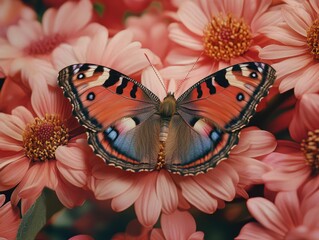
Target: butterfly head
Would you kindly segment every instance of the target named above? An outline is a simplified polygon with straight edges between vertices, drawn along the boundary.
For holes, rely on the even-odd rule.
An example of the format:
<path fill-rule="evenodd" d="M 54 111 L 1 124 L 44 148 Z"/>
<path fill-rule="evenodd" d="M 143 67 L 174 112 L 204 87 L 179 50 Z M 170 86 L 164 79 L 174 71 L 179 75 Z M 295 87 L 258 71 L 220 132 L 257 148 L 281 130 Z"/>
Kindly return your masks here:
<path fill-rule="evenodd" d="M 159 110 L 160 115 L 164 118 L 171 118 L 174 114 L 176 111 L 176 100 L 173 93 L 168 93 L 166 97 L 163 100 L 160 105 Z"/>

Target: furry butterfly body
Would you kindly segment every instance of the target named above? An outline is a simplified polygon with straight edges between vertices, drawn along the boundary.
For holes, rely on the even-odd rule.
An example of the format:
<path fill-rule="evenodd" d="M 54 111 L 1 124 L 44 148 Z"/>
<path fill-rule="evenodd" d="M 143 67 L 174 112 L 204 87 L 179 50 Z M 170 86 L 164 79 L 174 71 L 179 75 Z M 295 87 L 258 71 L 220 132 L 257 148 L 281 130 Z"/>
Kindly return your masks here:
<path fill-rule="evenodd" d="M 218 162 L 226 158 L 233 147 L 237 144 L 241 128 L 248 124 L 249 120 L 254 113 L 255 109 L 261 98 L 265 96 L 275 79 L 275 70 L 266 64 L 257 62 L 250 62 L 232 66 L 208 76 L 195 84 L 175 100 L 174 94 L 169 93 L 162 101 L 146 87 L 125 75 L 110 68 L 87 63 L 71 65 L 60 71 L 58 79 L 59 85 L 63 88 L 65 96 L 69 98 L 73 106 L 73 112 L 81 124 L 87 128 L 88 141 L 96 153 L 109 164 L 129 171 L 149 171 L 164 168 L 174 173 L 185 175 L 195 175 L 206 171 L 216 166 Z"/>

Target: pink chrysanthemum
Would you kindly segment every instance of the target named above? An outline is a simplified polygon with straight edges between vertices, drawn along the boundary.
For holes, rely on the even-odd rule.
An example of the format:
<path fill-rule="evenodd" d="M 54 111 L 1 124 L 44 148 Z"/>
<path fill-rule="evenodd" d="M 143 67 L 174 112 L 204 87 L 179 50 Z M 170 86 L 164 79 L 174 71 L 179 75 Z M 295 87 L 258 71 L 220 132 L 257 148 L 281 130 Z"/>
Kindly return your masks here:
<path fill-rule="evenodd" d="M 277 11 L 282 14 L 284 21 L 277 26 L 273 26 L 264 31 L 267 36 L 277 41 L 277 44 L 272 44 L 263 48 L 259 55 L 262 58 L 277 61 L 273 66 L 277 71 L 278 79 L 280 82 L 279 89 L 282 93 L 293 88 L 298 99 L 303 94 L 307 92 L 317 92 L 319 88 L 318 80 L 319 76 L 319 62 L 318 64 L 319 54 L 318 36 L 319 32 L 319 20 L 318 16 L 319 8 L 319 1 L 309 0 L 311 1 L 291 1 Z"/>
<path fill-rule="evenodd" d="M 161 229 L 155 228 L 146 228 L 142 226 L 135 220 L 131 221 L 128 225 L 125 233 L 120 233 L 113 236 L 112 240 L 173 240 L 177 239 L 190 240 L 202 240 L 204 237 L 204 233 L 199 231 L 196 232 L 196 223 L 191 214 L 185 211 L 177 210 L 171 214 L 162 214 L 161 219 Z"/>
<path fill-rule="evenodd" d="M 47 187 L 56 191 L 58 197 L 65 206 L 70 207 L 83 203 L 85 195 L 81 189 L 87 182 L 87 173 L 88 171 L 86 163 L 87 155 L 91 153 L 86 151 L 82 141 L 86 141 L 86 134 L 81 134 L 83 130 L 72 115 L 71 111 L 71 107 L 67 99 L 64 98 L 60 89 L 52 89 L 48 87 L 42 78 L 38 84 L 34 86 L 31 99 L 32 110 L 24 107 L 18 107 L 13 110 L 11 115 L 0 113 L 0 188 L 1 192 L 15 187 L 12 195 L 11 200 L 15 206 L 22 198 L 22 212 L 24 213 L 34 202 L 41 193 L 43 188 Z"/>
<path fill-rule="evenodd" d="M 5 195 L 1 194 L 0 197 L 0 239 L 15 239 L 17 234 L 21 219 L 20 220 L 20 216 L 19 209 L 14 207 L 11 203 L 12 202 L 6 202 L 8 203 L 4 204 L 5 200 Z"/>
<path fill-rule="evenodd" d="M 173 65 L 181 65 L 166 69 L 164 74 L 165 78 L 183 79 L 197 58 L 201 56 L 195 68 L 190 75 L 198 80 L 218 70 L 227 66 L 242 62 L 253 61 L 259 60 L 258 56 L 259 48 L 265 44 L 265 36 L 261 36 L 261 31 L 266 27 L 278 21 L 280 14 L 270 10 L 271 0 L 253 2 L 248 0 L 237 1 L 229 0 L 221 1 L 213 0 L 207 0 L 201 1 L 198 0 L 194 1 L 186 1 L 181 4 L 177 12 L 180 22 L 172 23 L 169 28 L 169 35 L 172 40 L 181 46 L 172 50 L 167 57 L 167 61 Z"/>
<path fill-rule="evenodd" d="M 172 214 L 179 207 L 183 209 L 189 208 L 190 204 L 202 211 L 206 213 L 212 213 L 219 207 L 224 207 L 224 201 L 231 201 L 237 195 L 248 197 L 244 189 L 247 185 L 261 183 L 261 175 L 269 170 L 267 166 L 254 158 L 273 152 L 276 142 L 273 136 L 267 132 L 259 130 L 255 128 L 247 128 L 242 131 L 239 143 L 231 152 L 227 160 L 223 161 L 214 169 L 209 171 L 205 174 L 201 174 L 196 176 L 181 176 L 169 173 L 165 168 L 160 171 L 133 173 L 100 164 L 95 166 L 93 170 L 93 175 L 95 178 L 95 187 L 94 192 L 97 199 L 112 199 L 111 207 L 116 211 L 122 211 L 134 204 L 136 215 L 141 224 L 147 227 L 153 226 L 156 222 L 161 212 L 165 214 Z"/>
<path fill-rule="evenodd" d="M 140 72 L 149 65 L 145 53 L 148 55 L 153 64 L 159 64 L 160 60 L 150 51 L 148 49 L 142 48 L 140 43 L 133 40 L 133 33 L 128 30 L 121 31 L 111 38 L 108 37 L 108 29 L 102 28 L 90 37 L 80 37 L 73 45 L 63 44 L 53 52 L 53 60 L 55 68 L 59 70 L 71 64 L 84 63 L 91 63 L 98 64 L 113 68 L 124 73 L 125 74 L 136 78 L 140 77 Z"/>
<path fill-rule="evenodd" d="M 319 194 L 318 190 L 312 192 L 312 186 L 308 185 L 299 193 L 294 191 L 290 192 L 282 192 L 278 193 L 274 203 L 264 198 L 259 197 L 250 199 L 246 202 L 250 213 L 259 223 L 247 223 L 242 229 L 238 237 L 235 238 L 238 240 L 253 240 L 258 239 L 262 240 L 295 239 L 312 240 L 319 239 L 319 228 L 318 219 L 319 209 L 318 204 L 319 198 Z"/>
<path fill-rule="evenodd" d="M 310 93 L 302 96 L 299 102 L 297 103 L 295 113 L 289 128 L 290 134 L 294 141 L 290 141 L 284 140 L 278 141 L 278 146 L 275 152 L 268 155 L 264 161 L 273 167 L 273 169 L 264 175 L 263 178 L 267 187 L 274 191 L 288 191 L 295 190 L 306 182 L 313 178 L 318 179 L 318 185 L 319 183 L 319 176 L 318 178 L 319 168 L 318 150 L 319 142 L 319 121 L 318 117 L 319 113 L 319 94 Z"/>
<path fill-rule="evenodd" d="M 64 4 L 57 10 L 52 8 L 47 10 L 44 14 L 41 23 L 35 20 L 20 20 L 18 24 L 9 27 L 6 35 L 8 42 L 0 45 L 0 60 L 11 60 L 9 72 L 11 76 L 15 75 L 17 72 L 21 71 L 26 80 L 31 79 L 36 74 L 43 74 L 50 85 L 56 85 L 56 73 L 52 68 L 50 63 L 52 51 L 62 43 L 71 43 L 80 36 L 89 35 L 97 31 L 97 24 L 89 24 L 92 14 L 92 3 L 88 0 L 82 0 L 78 3 L 69 1 Z"/>

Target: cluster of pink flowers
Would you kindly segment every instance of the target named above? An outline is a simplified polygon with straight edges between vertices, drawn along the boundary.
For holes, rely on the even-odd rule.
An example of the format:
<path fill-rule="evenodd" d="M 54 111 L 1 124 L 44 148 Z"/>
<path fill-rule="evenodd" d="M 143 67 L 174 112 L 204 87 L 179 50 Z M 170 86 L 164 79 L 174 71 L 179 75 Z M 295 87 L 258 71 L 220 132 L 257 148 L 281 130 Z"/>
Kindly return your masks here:
<path fill-rule="evenodd" d="M 204 239 L 204 233 L 196 230 L 196 221 L 190 213 L 194 208 L 204 213 L 212 214 L 236 198 L 246 198 L 248 210 L 256 222 L 246 224 L 235 239 L 319 239 L 319 226 L 317 217 L 319 193 L 319 0 L 258 1 L 242 0 L 193 0 L 127 1 L 100 1 L 104 8 L 103 16 L 97 13 L 95 0 L 63 1 L 42 1 L 49 6 L 39 22 L 36 11 L 19 1 L 0 1 L 0 108 L 0 191 L 13 191 L 6 203 L 4 195 L 0 195 L 0 238 L 15 239 L 21 219 L 46 187 L 53 190 L 62 204 L 69 209 L 81 205 L 89 198 L 111 201 L 111 208 L 118 213 L 133 205 L 137 219 L 128 225 L 126 233 L 114 235 L 114 239 Z M 241 131 L 239 143 L 232 149 L 228 158 L 206 173 L 195 176 L 178 176 L 163 169 L 159 171 L 134 173 L 107 166 L 104 161 L 95 155 L 87 143 L 85 131 L 72 114 L 72 107 L 57 84 L 57 75 L 61 69 L 71 64 L 88 62 L 111 67 L 139 81 L 162 99 L 165 95 L 144 53 L 158 70 L 168 90 L 173 92 L 178 84 L 177 96 L 202 78 L 222 68 L 241 62 L 260 61 L 270 64 L 276 69 L 277 79 L 268 97 L 264 99 L 257 109 L 263 117 Z M 249 191 L 257 184 L 264 184 L 264 195 L 250 199 Z M 130 232 L 138 228 L 140 236 L 131 237 Z M 153 227 L 159 221 L 161 229 Z M 77 239 L 92 239 L 82 235 Z M 188 72 L 188 80 L 182 82 Z M 196 66 L 189 72 L 196 60 Z"/>

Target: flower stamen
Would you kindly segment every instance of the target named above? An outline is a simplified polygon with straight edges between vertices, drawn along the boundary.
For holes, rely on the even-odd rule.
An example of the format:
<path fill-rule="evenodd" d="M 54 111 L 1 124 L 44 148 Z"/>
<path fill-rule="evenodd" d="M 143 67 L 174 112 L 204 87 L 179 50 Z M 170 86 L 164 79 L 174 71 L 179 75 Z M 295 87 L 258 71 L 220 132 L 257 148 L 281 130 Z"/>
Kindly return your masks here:
<path fill-rule="evenodd" d="M 42 55 L 51 53 L 62 41 L 63 43 L 63 38 L 60 34 L 56 34 L 52 36 L 45 36 L 41 39 L 33 42 L 27 47 L 25 49 L 26 53 L 30 55 Z"/>
<path fill-rule="evenodd" d="M 227 62 L 231 59 L 235 57 L 239 56 L 245 53 L 249 48 L 251 44 L 252 40 L 252 34 L 249 26 L 245 23 L 244 19 L 237 19 L 230 14 L 226 16 L 213 17 L 210 23 L 205 27 L 204 32 L 203 42 L 204 46 L 204 53 L 213 59 L 218 61 L 222 60 Z"/>
<path fill-rule="evenodd" d="M 309 47 L 310 51 L 314 56 L 315 59 L 319 59 L 319 19 L 315 20 L 310 28 L 308 29 L 307 34 L 307 43 Z"/>
<path fill-rule="evenodd" d="M 318 130 L 308 132 L 308 137 L 307 139 L 303 139 L 301 143 L 301 152 L 302 150 L 304 154 L 306 159 L 306 164 L 309 165 L 312 169 L 312 173 L 316 175 L 319 173 L 319 129 L 316 129 Z"/>
<path fill-rule="evenodd" d="M 25 151 L 25 155 L 31 160 L 35 162 L 50 160 L 55 158 L 55 152 L 58 147 L 62 145 L 67 145 L 69 136 L 68 130 L 58 115 L 50 115 L 48 114 L 42 119 L 36 117 L 33 123 L 28 124 L 23 134 L 23 144 Z"/>

